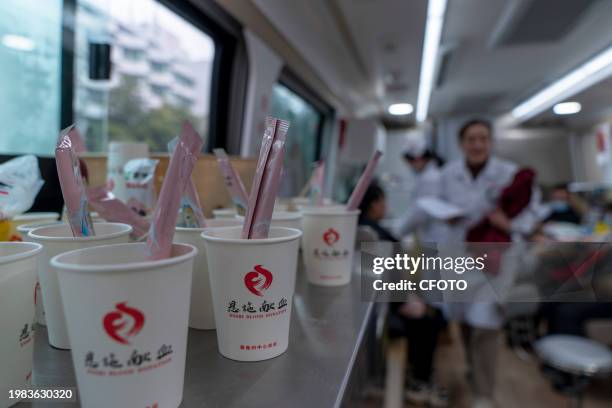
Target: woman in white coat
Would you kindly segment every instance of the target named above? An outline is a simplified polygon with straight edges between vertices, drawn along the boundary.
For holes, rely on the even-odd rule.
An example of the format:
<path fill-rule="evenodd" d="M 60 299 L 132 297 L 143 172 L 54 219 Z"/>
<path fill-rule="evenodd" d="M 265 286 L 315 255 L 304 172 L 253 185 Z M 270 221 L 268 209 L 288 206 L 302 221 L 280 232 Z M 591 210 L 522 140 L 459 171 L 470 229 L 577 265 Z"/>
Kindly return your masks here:
<path fill-rule="evenodd" d="M 410 206 L 394 228 L 394 235 L 400 238 L 413 233 L 417 236 L 420 242 L 427 243 L 437 243 L 447 238 L 446 225 L 434 219 L 416 204 L 419 198 L 434 197 L 439 198 L 441 194 L 441 173 L 440 168 L 441 160 L 434 154 L 426 148 L 424 141 L 413 143 L 404 153 L 404 159 L 413 172 L 415 177 L 413 190 L 411 194 Z"/>
<path fill-rule="evenodd" d="M 531 203 L 516 217 L 509 219 L 497 206 L 497 201 L 503 189 L 509 185 L 518 169 L 517 164 L 492 156 L 492 129 L 488 122 L 481 120 L 474 120 L 466 123 L 460 130 L 459 141 L 464 157 L 448 164 L 442 170 L 440 176 L 441 199 L 455 205 L 463 210 L 465 216 L 448 226 L 446 242 L 465 242 L 468 231 L 485 218 L 495 227 L 507 233 L 514 238 L 529 234 L 538 222 L 537 203 Z M 493 398 L 497 366 L 496 361 L 503 318 L 498 304 L 493 302 L 453 303 L 448 305 L 450 318 L 464 322 L 464 341 L 471 370 L 475 396 L 475 406 L 483 407 L 494 406 Z"/>

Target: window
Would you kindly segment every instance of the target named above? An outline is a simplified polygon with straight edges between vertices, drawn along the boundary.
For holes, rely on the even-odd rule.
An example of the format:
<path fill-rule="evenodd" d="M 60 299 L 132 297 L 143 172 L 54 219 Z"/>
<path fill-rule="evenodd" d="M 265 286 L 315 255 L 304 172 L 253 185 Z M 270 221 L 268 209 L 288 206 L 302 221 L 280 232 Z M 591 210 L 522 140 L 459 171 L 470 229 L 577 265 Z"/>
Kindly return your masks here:
<path fill-rule="evenodd" d="M 75 121 L 84 137 L 88 150 L 106 152 L 109 141 L 147 141 L 151 152 L 167 152 L 167 143 L 176 135 L 184 120 L 190 120 L 203 137 L 207 139 L 213 62 L 215 54 L 215 46 L 211 37 L 165 6 L 154 0 L 77 0 L 75 36 L 75 74 L 74 109 Z M 88 48 L 91 41 L 106 42 L 111 44 L 112 75 L 110 80 L 89 80 L 89 67 Z M 91 88 L 103 93 L 104 104 L 99 104 L 100 98 L 91 99 Z"/>
<path fill-rule="evenodd" d="M 323 116 L 316 108 L 299 95 L 282 84 L 275 84 L 273 88 L 271 106 L 271 115 L 291 122 L 289 137 L 287 137 L 285 158 L 284 173 L 279 195 L 286 197 L 295 196 L 302 188 L 310 176 L 313 164 L 317 159 Z"/>
<path fill-rule="evenodd" d="M 156 95 L 161 97 L 162 96 L 165 94 L 165 88 L 164 88 L 160 86 L 152 85 L 151 88 L 152 92 Z"/>
<path fill-rule="evenodd" d="M 167 69 L 167 65 L 162 63 L 154 62 L 152 62 L 151 65 L 152 70 L 157 73 L 164 73 Z"/>
<path fill-rule="evenodd" d="M 60 124 L 60 79 L 62 0 L 21 0 L 9 2 L 0 2 L 0 87 L 3 101 L 0 105 L 0 123 L 2 123 L 2 136 L 0 136 L 0 153 L 27 153 L 43 155 L 54 155 L 55 142 Z"/>
<path fill-rule="evenodd" d="M 135 61 L 139 61 L 144 57 L 144 53 L 142 51 L 138 50 L 129 49 L 125 49 L 123 52 L 124 56 L 127 60 Z"/>
<path fill-rule="evenodd" d="M 185 86 L 190 87 L 194 85 L 194 83 L 193 79 L 186 76 L 182 74 L 178 73 L 174 75 L 176 79 L 181 85 Z"/>

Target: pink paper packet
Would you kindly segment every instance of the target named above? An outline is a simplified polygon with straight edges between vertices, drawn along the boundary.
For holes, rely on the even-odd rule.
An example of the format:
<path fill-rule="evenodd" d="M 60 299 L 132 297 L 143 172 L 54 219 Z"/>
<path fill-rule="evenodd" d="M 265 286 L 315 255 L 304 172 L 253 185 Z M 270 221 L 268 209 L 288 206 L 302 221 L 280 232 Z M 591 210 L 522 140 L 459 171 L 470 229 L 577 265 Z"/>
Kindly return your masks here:
<path fill-rule="evenodd" d="M 154 211 L 147 239 L 147 260 L 157 260 L 167 258 L 171 255 L 172 244 L 175 227 L 181 202 L 181 197 L 190 182 L 192 172 L 203 143 L 202 139 L 189 122 L 185 122 L 182 129 L 177 146 L 171 158 L 165 178 L 163 182 L 157 204 Z"/>
<path fill-rule="evenodd" d="M 352 193 L 348 201 L 346 208 L 350 211 L 354 210 L 358 208 L 372 179 L 374 171 L 379 160 L 382 155 L 381 151 L 377 150 L 371 158 L 368 163 L 363 173 L 359 179 L 357 184 Z"/>
<path fill-rule="evenodd" d="M 192 177 L 190 177 L 186 187 L 186 190 L 182 192 L 179 214 L 176 226 L 188 228 L 206 228 L 206 222 L 197 190 Z M 168 151 L 172 156 L 179 141 L 178 137 L 168 143 Z"/>
<path fill-rule="evenodd" d="M 55 152 L 57 170 L 63 196 L 67 211 L 67 217 L 74 237 L 91 236 L 95 235 L 93 224 L 88 211 L 88 202 L 78 159 L 73 149 L 71 139 L 76 131 L 74 124 L 60 132 Z"/>
<path fill-rule="evenodd" d="M 289 126 L 289 122 L 269 117 L 266 120 L 266 127 L 251 191 L 249 198 L 248 206 L 242 233 L 242 239 L 260 239 L 267 238 L 277 193 L 279 187 L 284 155 L 285 140 Z"/>
<path fill-rule="evenodd" d="M 325 175 L 325 162 L 320 160 L 313 171 L 313 176 L 310 191 L 310 203 L 319 206 L 323 205 L 323 191 Z"/>
<path fill-rule="evenodd" d="M 76 127 L 74 127 L 73 131 L 71 131 L 69 135 L 74 152 L 78 155 L 87 151 L 84 140 L 83 140 L 82 136 Z"/>
<path fill-rule="evenodd" d="M 133 230 L 130 237 L 135 240 L 141 240 L 148 232 L 150 225 L 148 221 L 134 212 L 130 207 L 119 200 L 110 192 L 106 188 L 106 186 L 87 188 L 87 194 L 91 207 L 98 213 L 100 217 L 110 222 L 118 222 L 128 224 L 132 226 Z"/>
<path fill-rule="evenodd" d="M 214 154 L 216 155 L 220 170 L 224 178 L 226 186 L 231 196 L 233 204 L 237 207 L 240 213 L 246 213 L 246 209 L 248 201 L 248 195 L 244 185 L 239 175 L 232 166 L 224 149 L 218 148 L 213 150 Z"/>

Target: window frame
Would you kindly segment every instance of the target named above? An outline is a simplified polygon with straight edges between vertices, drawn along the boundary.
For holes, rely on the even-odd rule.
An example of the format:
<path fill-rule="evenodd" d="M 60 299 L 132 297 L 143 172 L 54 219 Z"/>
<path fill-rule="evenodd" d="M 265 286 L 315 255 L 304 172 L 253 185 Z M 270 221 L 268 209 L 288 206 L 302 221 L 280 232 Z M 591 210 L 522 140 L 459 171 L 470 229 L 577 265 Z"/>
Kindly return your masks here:
<path fill-rule="evenodd" d="M 322 98 L 287 66 L 284 66 L 276 82 L 283 85 L 303 99 L 308 103 L 320 114 L 321 118 L 318 125 L 316 140 L 315 160 L 319 160 L 322 158 L 325 133 L 327 126 L 333 119 L 335 115 L 335 109 Z"/>

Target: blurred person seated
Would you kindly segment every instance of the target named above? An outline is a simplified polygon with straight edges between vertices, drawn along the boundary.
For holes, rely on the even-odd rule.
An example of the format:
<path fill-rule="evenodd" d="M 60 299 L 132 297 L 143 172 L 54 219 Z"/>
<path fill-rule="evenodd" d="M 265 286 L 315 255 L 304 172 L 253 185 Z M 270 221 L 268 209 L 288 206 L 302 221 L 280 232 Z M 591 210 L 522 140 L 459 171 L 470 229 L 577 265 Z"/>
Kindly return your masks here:
<path fill-rule="evenodd" d="M 568 189 L 566 184 L 559 184 L 554 186 L 550 193 L 548 205 L 550 210 L 550 214 L 545 221 L 566 222 L 576 224 L 580 224 L 582 219 L 582 212 L 577 200 Z"/>
<path fill-rule="evenodd" d="M 386 210 L 386 203 L 385 194 L 382 188 L 374 181 L 368 188 L 360 205 L 359 225 L 371 228 L 376 234 L 379 241 L 385 241 L 398 242 L 398 240 L 392 233 L 382 226 L 380 225 L 380 221 L 385 218 Z"/>
<path fill-rule="evenodd" d="M 406 400 L 412 404 L 419 405 L 427 404 L 432 407 L 448 407 L 449 399 L 448 391 L 436 384 L 433 367 L 435 353 L 438 346 L 438 340 L 440 333 L 446 326 L 446 321 L 443 314 L 438 308 L 428 305 L 416 295 L 410 295 L 408 301 L 403 303 L 396 302 L 390 304 L 389 329 L 391 335 L 395 337 L 405 336 L 408 342 L 408 353 L 407 357 L 408 371 L 408 383 L 405 395 Z"/>
<path fill-rule="evenodd" d="M 446 324 L 442 313 L 437 309 L 427 305 L 418 296 L 413 295 L 405 303 L 395 302 L 390 304 L 389 326 L 390 334 L 395 337 L 406 336 L 408 343 L 408 364 L 410 372 L 410 380 L 406 393 L 406 397 L 411 403 L 420 404 L 428 404 L 433 407 L 444 407 L 448 405 L 448 395 L 444 390 L 434 385 L 432 379 L 434 354 L 437 346 L 439 332 Z M 395 236 L 379 224 L 386 214 L 386 203 L 384 190 L 374 181 L 367 190 L 360 206 L 361 213 L 359 219 L 359 225 L 371 228 L 378 236 L 379 240 L 385 241 L 398 242 Z"/>

